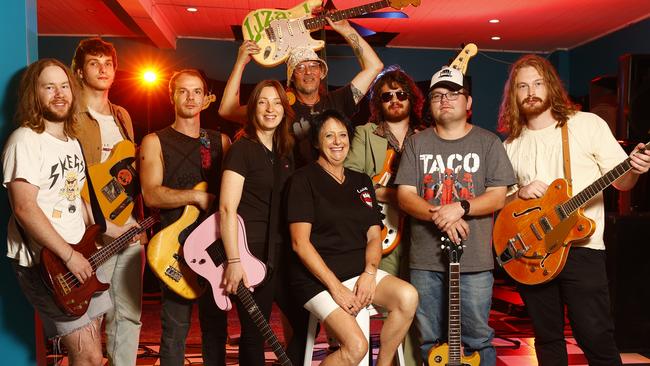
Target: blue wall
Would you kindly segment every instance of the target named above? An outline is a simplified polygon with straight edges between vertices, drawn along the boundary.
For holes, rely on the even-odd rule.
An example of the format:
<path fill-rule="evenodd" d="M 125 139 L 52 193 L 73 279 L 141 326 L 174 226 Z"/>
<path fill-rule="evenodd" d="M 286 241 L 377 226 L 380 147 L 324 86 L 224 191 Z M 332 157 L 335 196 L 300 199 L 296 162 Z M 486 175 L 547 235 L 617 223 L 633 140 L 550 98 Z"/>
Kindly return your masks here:
<path fill-rule="evenodd" d="M 5 35 L 0 43 L 0 54 L 2 58 L 0 70 L 0 140 L 2 145 L 14 127 L 12 120 L 16 101 L 15 92 L 20 71 L 27 65 L 38 58 L 37 43 L 36 0 L 29 0 L 3 2 L 0 18 L 0 34 Z M 0 266 L 0 291 L 2 295 L 0 299 L 0 348 L 2 352 L 2 364 L 9 365 L 31 365 L 36 364 L 36 354 L 34 326 L 34 314 L 30 305 L 24 297 L 18 286 L 15 276 L 6 257 L 6 229 L 10 211 L 6 190 L 0 189 Z"/>

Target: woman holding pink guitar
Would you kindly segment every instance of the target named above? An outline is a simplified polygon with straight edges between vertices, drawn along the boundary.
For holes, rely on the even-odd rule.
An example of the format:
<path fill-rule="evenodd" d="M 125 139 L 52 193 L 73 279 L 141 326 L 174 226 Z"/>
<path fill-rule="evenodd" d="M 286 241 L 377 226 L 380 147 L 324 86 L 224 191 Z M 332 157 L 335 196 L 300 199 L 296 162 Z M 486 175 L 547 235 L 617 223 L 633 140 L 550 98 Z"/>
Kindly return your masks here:
<path fill-rule="evenodd" d="M 381 256 L 380 217 L 372 181 L 367 175 L 344 168 L 343 164 L 349 151 L 350 137 L 353 130 L 349 121 L 339 111 L 327 110 L 317 117 L 311 128 L 312 143 L 320 152 L 317 160 L 296 171 L 288 187 L 288 216 L 293 248 L 298 258 L 293 258 L 291 264 L 291 286 L 295 299 L 325 324 L 330 335 L 335 335 L 342 347 L 325 358 L 321 365 L 358 365 L 368 350 L 367 341 L 355 319 L 358 313 L 367 305 L 376 304 L 389 311 L 380 335 L 381 345 L 376 365 L 391 365 L 398 346 L 402 341 L 412 321 L 418 301 L 418 294 L 413 286 L 377 268 Z"/>
<path fill-rule="evenodd" d="M 284 217 L 281 213 L 282 190 L 285 182 L 293 170 L 293 139 L 288 129 L 293 113 L 281 84 L 274 80 L 266 80 L 257 84 L 248 101 L 246 108 L 247 122 L 236 138 L 225 158 L 221 187 L 220 212 L 220 226 L 227 262 L 222 285 L 228 294 L 235 294 L 240 281 L 249 288 L 246 270 L 242 265 L 237 240 L 237 213 L 244 219 L 249 250 L 255 256 L 267 264 L 266 280 L 254 290 L 253 297 L 265 318 L 269 319 L 273 301 L 277 302 L 290 321 L 293 313 L 288 297 L 288 288 L 283 286 L 280 273 L 287 248 Z M 238 299 L 236 302 L 241 326 L 241 335 L 239 345 L 239 364 L 243 366 L 264 366 L 264 338 Z"/>

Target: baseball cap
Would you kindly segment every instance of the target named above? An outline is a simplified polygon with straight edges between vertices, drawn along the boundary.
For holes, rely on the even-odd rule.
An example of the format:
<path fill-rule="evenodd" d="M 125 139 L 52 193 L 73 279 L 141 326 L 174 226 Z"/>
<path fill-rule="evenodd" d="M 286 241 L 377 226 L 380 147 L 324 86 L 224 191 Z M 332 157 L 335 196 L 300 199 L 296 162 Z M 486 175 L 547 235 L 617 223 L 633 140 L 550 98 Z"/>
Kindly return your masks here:
<path fill-rule="evenodd" d="M 321 79 L 324 79 L 326 77 L 328 70 L 327 64 L 320 58 L 318 56 L 313 49 L 306 47 L 297 47 L 291 50 L 288 58 L 286 62 L 287 66 L 287 86 L 290 86 L 292 77 L 294 71 L 296 66 L 302 62 L 307 61 L 316 61 L 320 63 L 322 67 Z"/>
<path fill-rule="evenodd" d="M 433 75 L 431 81 L 429 90 L 439 87 L 443 87 L 452 91 L 457 91 L 464 88 L 467 90 L 468 88 L 465 78 L 461 71 L 448 66 L 444 66 L 444 67 Z"/>

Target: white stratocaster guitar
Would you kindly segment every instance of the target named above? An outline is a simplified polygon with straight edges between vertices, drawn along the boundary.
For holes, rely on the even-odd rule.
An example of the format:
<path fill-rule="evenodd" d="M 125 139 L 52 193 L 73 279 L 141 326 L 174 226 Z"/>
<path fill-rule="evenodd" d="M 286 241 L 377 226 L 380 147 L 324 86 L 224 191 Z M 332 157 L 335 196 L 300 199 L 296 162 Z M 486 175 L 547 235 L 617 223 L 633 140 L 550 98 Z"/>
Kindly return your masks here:
<path fill-rule="evenodd" d="M 317 50 L 323 49 L 326 43 L 322 40 L 315 40 L 311 38 L 310 33 L 321 28 L 327 24 L 326 15 L 312 16 L 313 10 L 322 7 L 322 0 L 308 0 L 288 10 L 272 9 L 260 9 L 250 12 L 245 18 L 242 24 L 242 31 L 244 40 L 252 40 L 257 43 L 261 50 L 258 54 L 252 55 L 253 59 L 261 65 L 267 67 L 272 67 L 283 63 L 288 57 L 291 50 L 297 47 L 307 47 Z M 389 7 L 399 10 L 409 5 L 418 6 L 421 0 L 382 0 L 348 9 L 331 12 L 327 16 L 336 21 L 359 16 L 381 9 Z"/>

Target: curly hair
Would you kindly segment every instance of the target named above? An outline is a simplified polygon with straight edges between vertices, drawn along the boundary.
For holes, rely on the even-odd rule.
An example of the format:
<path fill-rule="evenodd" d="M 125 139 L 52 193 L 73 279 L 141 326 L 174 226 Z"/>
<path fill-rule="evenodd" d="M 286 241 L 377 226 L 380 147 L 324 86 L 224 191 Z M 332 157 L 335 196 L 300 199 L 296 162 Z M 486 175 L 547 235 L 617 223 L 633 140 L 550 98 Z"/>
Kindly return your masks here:
<path fill-rule="evenodd" d="M 508 135 L 507 139 L 511 140 L 520 136 L 523 128 L 527 122 L 526 116 L 522 114 L 517 103 L 516 86 L 516 78 L 520 69 L 527 67 L 534 67 L 542 77 L 548 91 L 551 113 L 554 119 L 558 121 L 558 127 L 563 126 L 571 116 L 575 114 L 578 109 L 576 105 L 572 103 L 565 88 L 555 69 L 549 61 L 537 55 L 530 54 L 523 56 L 519 59 L 511 66 L 508 79 L 505 84 L 498 116 L 498 131 L 503 134 Z"/>
<path fill-rule="evenodd" d="M 424 97 L 421 91 L 411 77 L 409 77 L 398 65 L 393 65 L 386 68 L 376 79 L 371 89 L 370 98 L 370 121 L 374 123 L 379 123 L 384 120 L 382 106 L 382 102 L 380 97 L 382 87 L 386 85 L 391 88 L 400 88 L 408 94 L 408 99 L 410 103 L 410 125 L 414 127 L 418 126 L 421 122 L 422 111 L 424 102 Z"/>
<path fill-rule="evenodd" d="M 259 139 L 256 132 L 260 127 L 259 122 L 256 117 L 257 103 L 260 97 L 262 90 L 266 87 L 271 87 L 275 88 L 280 98 L 284 111 L 284 115 L 279 125 L 276 129 L 273 136 L 273 147 L 281 157 L 288 157 L 292 152 L 294 141 L 293 137 L 289 131 L 289 127 L 294 117 L 294 112 L 290 105 L 285 91 L 281 84 L 276 80 L 263 80 L 257 84 L 251 93 L 246 107 L 247 115 L 247 121 L 245 125 L 237 134 L 235 138 L 237 139 L 243 136 L 259 142 Z"/>
<path fill-rule="evenodd" d="M 76 137 L 75 124 L 73 116 L 77 112 L 78 104 L 77 97 L 78 85 L 69 68 L 59 61 L 51 58 L 45 58 L 32 63 L 25 71 L 22 76 L 19 87 L 18 96 L 18 103 L 15 117 L 15 121 L 22 127 L 27 127 L 40 134 L 45 130 L 45 123 L 43 115 L 44 109 L 38 94 L 38 79 L 45 68 L 49 66 L 56 66 L 61 68 L 67 75 L 72 96 L 72 101 L 70 107 L 71 111 L 70 116 L 64 123 L 64 131 L 67 136 Z"/>
<path fill-rule="evenodd" d="M 117 57 L 116 50 L 112 43 L 107 42 L 97 37 L 93 38 L 90 38 L 80 41 L 75 51 L 71 66 L 73 72 L 75 73 L 79 70 L 83 69 L 86 55 L 91 55 L 95 56 L 102 55 L 111 56 L 114 70 L 117 70 Z"/>

